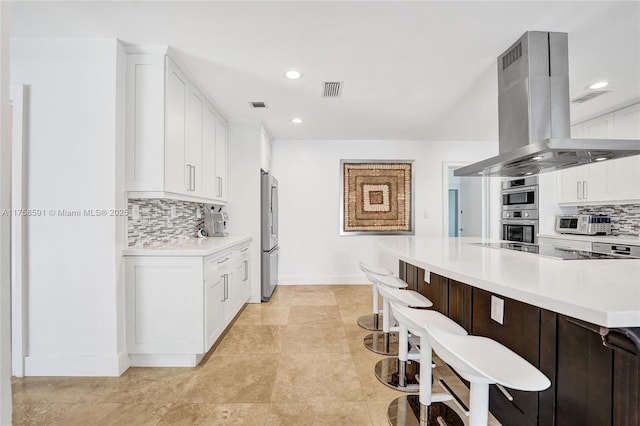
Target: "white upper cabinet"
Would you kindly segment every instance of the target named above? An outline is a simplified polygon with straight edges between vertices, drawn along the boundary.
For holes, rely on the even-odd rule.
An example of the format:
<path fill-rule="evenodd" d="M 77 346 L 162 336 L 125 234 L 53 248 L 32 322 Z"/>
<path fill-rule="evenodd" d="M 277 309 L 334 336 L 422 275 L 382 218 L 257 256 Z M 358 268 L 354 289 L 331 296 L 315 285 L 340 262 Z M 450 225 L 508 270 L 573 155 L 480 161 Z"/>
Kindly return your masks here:
<path fill-rule="evenodd" d="M 558 172 L 558 202 L 568 204 L 630 203 L 640 201 L 640 155 L 627 158 L 612 160 L 567 169 Z M 572 137 L 605 139 L 609 138 L 624 139 L 640 139 L 640 103 L 599 117 L 571 127 Z"/>
<path fill-rule="evenodd" d="M 129 198 L 165 198 L 208 203 L 225 202 L 227 198 L 226 189 L 226 121 L 215 109 L 194 81 L 165 53 L 155 53 L 129 54 L 127 58 L 126 171 L 126 185 Z M 221 182 L 225 185 L 225 190 L 221 191 Z"/>
<path fill-rule="evenodd" d="M 217 118 L 216 125 L 215 156 L 216 195 L 216 199 L 227 201 L 227 159 L 228 129 L 226 121 L 222 120 L 221 118 Z"/>

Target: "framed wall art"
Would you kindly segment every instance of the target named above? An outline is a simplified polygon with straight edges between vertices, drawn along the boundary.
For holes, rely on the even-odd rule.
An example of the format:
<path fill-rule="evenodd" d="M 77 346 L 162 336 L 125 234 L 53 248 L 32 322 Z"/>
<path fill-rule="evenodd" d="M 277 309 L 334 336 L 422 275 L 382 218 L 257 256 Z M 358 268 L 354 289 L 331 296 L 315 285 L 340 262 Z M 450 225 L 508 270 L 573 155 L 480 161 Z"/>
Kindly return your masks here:
<path fill-rule="evenodd" d="M 341 180 L 340 235 L 414 235 L 413 177 L 412 166 L 414 161 L 386 160 L 341 160 Z"/>

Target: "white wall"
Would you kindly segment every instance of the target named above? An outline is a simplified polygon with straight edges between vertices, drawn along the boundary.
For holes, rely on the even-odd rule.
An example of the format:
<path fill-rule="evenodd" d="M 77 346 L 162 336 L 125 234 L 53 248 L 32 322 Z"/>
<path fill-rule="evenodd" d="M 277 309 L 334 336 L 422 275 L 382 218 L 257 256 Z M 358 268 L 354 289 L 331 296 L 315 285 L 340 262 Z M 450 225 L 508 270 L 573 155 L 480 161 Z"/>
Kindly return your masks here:
<path fill-rule="evenodd" d="M 397 265 L 389 259 L 381 258 L 376 244 L 377 236 L 340 236 L 340 159 L 397 160 L 414 160 L 415 188 L 415 230 L 417 236 L 442 236 L 443 162 L 474 162 L 497 154 L 497 142 L 436 142 L 414 141 L 364 141 L 276 140 L 273 144 L 273 173 L 279 181 L 280 232 L 279 237 L 280 253 L 279 280 L 280 284 L 362 283 L 367 282 L 358 267 L 358 260 L 383 263 L 390 268 L 397 269 Z"/>
<path fill-rule="evenodd" d="M 28 218 L 28 355 L 25 361 L 25 375 L 118 375 L 128 367 L 128 359 L 124 345 L 124 299 L 121 251 L 124 244 L 125 216 L 91 217 L 81 213 L 81 217 L 61 217 L 56 210 L 112 209 L 125 208 L 123 148 L 123 51 L 117 40 L 60 40 L 12 39 L 11 66 L 12 82 L 29 85 L 28 170 L 28 209 L 44 209 L 46 216 Z"/>
<path fill-rule="evenodd" d="M 10 425 L 12 417 L 11 376 L 10 292 L 10 216 L 0 215 L 0 425 Z M 0 2 L 0 209 L 10 209 L 11 197 L 10 141 L 9 122 L 9 9 L 8 2 Z"/>

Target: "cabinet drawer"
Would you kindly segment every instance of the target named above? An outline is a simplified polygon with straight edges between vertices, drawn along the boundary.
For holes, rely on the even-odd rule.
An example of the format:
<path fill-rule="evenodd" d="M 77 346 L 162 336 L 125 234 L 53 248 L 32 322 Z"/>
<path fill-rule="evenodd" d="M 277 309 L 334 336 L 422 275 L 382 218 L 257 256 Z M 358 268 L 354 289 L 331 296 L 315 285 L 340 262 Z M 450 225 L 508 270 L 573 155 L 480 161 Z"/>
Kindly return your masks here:
<path fill-rule="evenodd" d="M 232 263 L 233 259 L 233 252 L 228 251 L 223 253 L 217 253 L 206 257 L 204 261 L 204 276 L 206 280 L 215 278 L 214 277 L 218 274 L 219 270 L 228 267 Z"/>
<path fill-rule="evenodd" d="M 245 258 L 250 256 L 251 254 L 250 249 L 250 245 L 247 245 L 242 247 L 237 250 L 236 255 L 241 259 L 245 259 Z"/>

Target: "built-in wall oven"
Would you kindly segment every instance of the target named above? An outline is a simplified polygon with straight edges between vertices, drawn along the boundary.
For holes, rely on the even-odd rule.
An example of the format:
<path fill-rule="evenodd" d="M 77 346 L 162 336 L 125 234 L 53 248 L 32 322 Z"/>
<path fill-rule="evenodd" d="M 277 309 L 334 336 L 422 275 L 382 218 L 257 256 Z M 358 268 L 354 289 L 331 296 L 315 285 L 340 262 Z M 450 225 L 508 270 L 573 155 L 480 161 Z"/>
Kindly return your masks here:
<path fill-rule="evenodd" d="M 538 212 L 538 179 L 535 175 L 531 177 L 505 180 L 502 184 L 502 240 L 521 242 L 524 243 L 536 244 L 537 240 L 539 219 Z"/>

